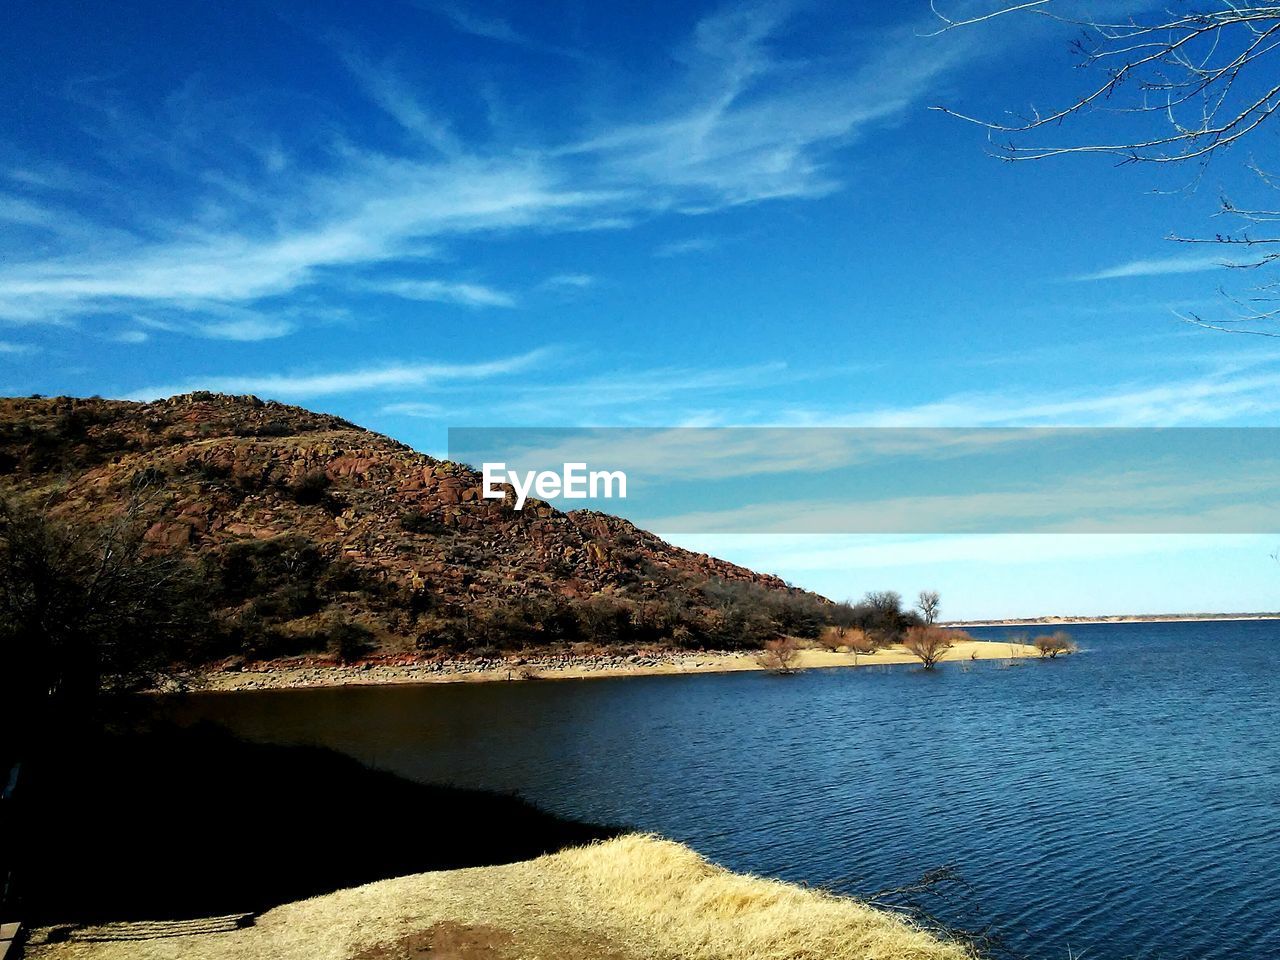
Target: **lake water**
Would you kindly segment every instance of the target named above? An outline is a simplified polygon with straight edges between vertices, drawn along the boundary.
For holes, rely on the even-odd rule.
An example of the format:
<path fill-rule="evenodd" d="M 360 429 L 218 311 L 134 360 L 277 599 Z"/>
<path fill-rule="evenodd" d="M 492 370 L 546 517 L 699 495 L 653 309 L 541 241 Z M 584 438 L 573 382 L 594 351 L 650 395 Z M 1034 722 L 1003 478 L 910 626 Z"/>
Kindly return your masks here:
<path fill-rule="evenodd" d="M 516 792 L 555 812 L 601 822 L 623 823 L 678 839 L 730 867 L 860 894 L 900 885 L 939 865 L 955 864 L 974 889 L 939 906 L 942 917 L 972 924 L 975 905 L 1015 951 L 1040 960 L 1065 960 L 1070 950 L 1091 960 L 1280 957 L 1280 624 L 1270 622 L 1079 625 L 1071 630 L 1084 653 L 1052 662 L 949 664 L 932 673 L 909 667 L 822 670 L 784 678 L 762 674 L 270 692 L 197 698 L 190 708 L 253 739 L 324 744 L 409 778 Z M 1013 632 L 991 627 L 973 633 L 994 640 Z"/>

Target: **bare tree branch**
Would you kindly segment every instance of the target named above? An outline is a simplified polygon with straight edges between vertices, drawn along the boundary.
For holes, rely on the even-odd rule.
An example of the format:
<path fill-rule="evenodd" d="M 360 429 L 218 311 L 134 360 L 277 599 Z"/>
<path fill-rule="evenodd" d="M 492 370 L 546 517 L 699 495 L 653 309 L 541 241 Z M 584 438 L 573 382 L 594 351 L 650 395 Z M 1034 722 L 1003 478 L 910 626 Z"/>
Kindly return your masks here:
<path fill-rule="evenodd" d="M 937 6 L 936 0 L 931 0 L 930 6 L 932 11 L 944 24 L 940 29 L 921 35 L 925 37 L 934 37 L 953 29 L 968 26 L 996 18 L 1008 14 L 1044 6 L 1052 0 L 1035 0 L 1000 9 L 987 14 L 958 21 L 950 19 L 940 12 Z"/>
<path fill-rule="evenodd" d="M 1042 160 L 1076 154 L 1118 157 L 1121 164 L 1192 165 L 1198 167 L 1195 186 L 1211 159 L 1254 135 L 1280 108 L 1280 54 L 1280 4 L 1239 4 L 1224 0 L 1193 0 L 1184 13 L 1162 12 L 1117 23 L 1067 18 L 1050 9 L 1050 3 L 1018 3 L 964 19 L 952 18 L 933 8 L 942 25 L 932 36 L 1011 14 L 1035 14 L 1080 29 L 1081 35 L 1072 45 L 1082 68 L 1100 71 L 1103 75 L 1075 99 L 1045 113 L 1031 107 L 1029 115 L 1005 120 L 986 119 L 942 105 L 931 108 L 985 129 L 999 157 L 1010 162 Z M 1280 211 L 1265 205 L 1237 205 L 1224 196 L 1218 214 L 1239 222 L 1239 229 L 1203 237 L 1172 235 L 1172 242 L 1249 248 L 1280 244 L 1280 235 L 1255 235 L 1251 229 L 1280 221 Z M 1178 319 L 1210 330 L 1266 336 L 1280 335 L 1270 324 L 1280 319 L 1280 310 L 1252 309 L 1254 304 L 1272 302 L 1277 298 L 1266 296 L 1252 299 L 1236 317 L 1209 320 L 1194 314 L 1177 314 Z M 1060 130 L 1087 114 L 1121 118 L 1120 136 L 1053 143 L 1038 142 L 1050 129 Z M 1270 266 L 1280 255 L 1267 253 L 1246 262 L 1224 262 L 1224 268 L 1248 271 Z M 1251 159 L 1246 164 L 1261 186 L 1280 190 L 1280 183 Z M 1266 283 L 1254 292 L 1272 288 Z"/>

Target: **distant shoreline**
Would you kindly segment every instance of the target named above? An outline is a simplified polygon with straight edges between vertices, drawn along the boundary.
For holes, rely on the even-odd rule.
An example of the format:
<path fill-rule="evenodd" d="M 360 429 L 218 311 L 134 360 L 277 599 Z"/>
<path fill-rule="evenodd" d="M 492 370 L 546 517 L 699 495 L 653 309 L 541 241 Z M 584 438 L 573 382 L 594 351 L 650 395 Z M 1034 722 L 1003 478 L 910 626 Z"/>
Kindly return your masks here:
<path fill-rule="evenodd" d="M 958 628 L 996 626 L 1055 626 L 1089 624 L 1183 622 L 1280 620 L 1280 612 L 1259 613 L 1197 614 L 1193 613 L 1097 616 L 1049 616 L 1038 618 L 1018 618 L 952 621 L 940 623 L 943 627 Z"/>

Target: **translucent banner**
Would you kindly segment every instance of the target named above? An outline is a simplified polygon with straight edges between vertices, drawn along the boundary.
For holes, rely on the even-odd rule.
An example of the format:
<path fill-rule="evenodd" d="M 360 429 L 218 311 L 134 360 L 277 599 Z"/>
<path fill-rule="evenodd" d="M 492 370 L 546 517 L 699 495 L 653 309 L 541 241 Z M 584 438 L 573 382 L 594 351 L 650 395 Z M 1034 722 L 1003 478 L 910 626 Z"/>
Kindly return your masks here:
<path fill-rule="evenodd" d="M 482 495 L 503 500 L 513 511 L 547 503 L 561 510 L 594 509 L 624 516 L 646 528 L 668 533 L 1022 533 L 1070 532 L 1161 533 L 1267 533 L 1280 530 L 1280 430 L 1265 428 L 1020 428 L 948 429 L 902 428 L 454 428 L 449 431 L 449 457 L 482 472 Z"/>

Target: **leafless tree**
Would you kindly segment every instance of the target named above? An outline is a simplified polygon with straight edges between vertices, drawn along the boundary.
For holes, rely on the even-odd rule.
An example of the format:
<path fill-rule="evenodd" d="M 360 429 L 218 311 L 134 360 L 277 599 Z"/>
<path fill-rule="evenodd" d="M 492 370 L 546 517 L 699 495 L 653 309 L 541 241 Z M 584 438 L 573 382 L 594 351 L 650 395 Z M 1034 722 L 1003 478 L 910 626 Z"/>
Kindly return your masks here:
<path fill-rule="evenodd" d="M 1095 78 L 1077 98 L 1049 111 L 1034 110 L 999 121 L 972 116 L 942 105 L 936 109 L 985 128 L 998 155 L 1009 161 L 1039 160 L 1073 154 L 1099 154 L 1117 158 L 1120 163 L 1191 164 L 1197 169 L 1190 186 L 1198 185 L 1212 159 L 1250 137 L 1280 108 L 1280 73 L 1274 65 L 1280 46 L 1280 5 L 1235 4 L 1229 0 L 1193 0 L 1186 7 L 1113 22 L 1063 16 L 1054 0 L 1030 0 L 964 19 L 948 18 L 934 5 L 942 33 L 1012 14 L 1046 17 L 1072 27 L 1078 34 L 1072 46 L 1080 65 Z M 1268 202 L 1239 204 L 1224 195 L 1219 214 L 1231 223 L 1226 230 L 1203 236 L 1172 235 L 1169 239 L 1182 244 L 1215 244 L 1224 251 L 1223 267 L 1254 273 L 1280 259 L 1280 234 L 1272 225 L 1280 222 L 1280 209 Z M 1193 312 L 1178 313 L 1181 320 L 1218 331 L 1280 337 L 1273 321 L 1280 320 L 1280 295 L 1275 281 L 1264 281 L 1240 295 L 1225 294 L 1231 306 L 1229 318 L 1208 320 Z M 1122 125 L 1116 136 L 1093 140 L 1059 140 L 1054 133 L 1090 112 L 1102 114 Z M 1280 188 L 1280 179 L 1251 157 L 1246 162 L 1260 190 Z"/>
<path fill-rule="evenodd" d="M 953 645 L 952 637 L 948 631 L 935 626 L 917 626 L 908 629 L 903 640 L 903 646 L 911 653 L 920 659 L 925 669 L 933 669 Z"/>
<path fill-rule="evenodd" d="M 799 645 L 794 637 L 783 637 L 768 641 L 758 659 L 759 664 L 767 670 L 781 674 L 789 674 L 795 671 L 799 655 Z"/>
<path fill-rule="evenodd" d="M 1078 648 L 1066 631 L 1056 631 L 1052 634 L 1039 636 L 1034 639 L 1033 644 L 1042 658 L 1053 659 L 1060 655 L 1078 652 Z"/>
<path fill-rule="evenodd" d="M 926 625 L 931 625 L 935 623 L 940 607 L 941 600 L 940 595 L 937 591 L 927 590 L 921 590 L 918 596 L 916 606 L 924 620 Z"/>

